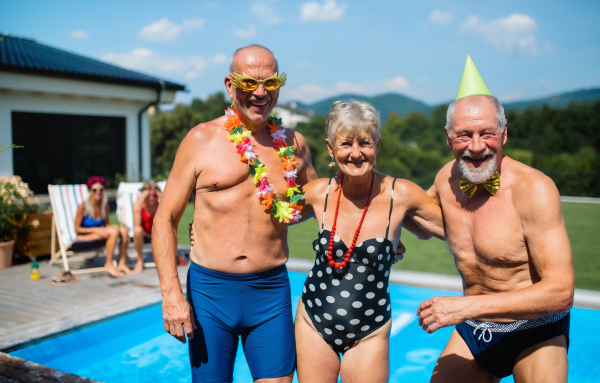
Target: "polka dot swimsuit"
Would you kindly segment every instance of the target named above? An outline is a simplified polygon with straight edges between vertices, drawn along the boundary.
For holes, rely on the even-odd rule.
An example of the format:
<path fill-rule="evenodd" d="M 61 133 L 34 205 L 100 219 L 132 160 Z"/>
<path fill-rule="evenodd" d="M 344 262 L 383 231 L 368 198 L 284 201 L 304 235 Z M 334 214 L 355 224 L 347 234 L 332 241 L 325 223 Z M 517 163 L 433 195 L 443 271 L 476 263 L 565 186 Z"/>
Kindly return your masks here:
<path fill-rule="evenodd" d="M 394 182 L 392 189 L 392 199 L 385 238 L 372 238 L 356 245 L 347 268 L 336 269 L 328 264 L 326 254 L 329 244 L 330 230 L 323 230 L 325 215 L 324 210 L 322 226 L 318 238 L 312 243 L 316 253 L 315 263 L 304 284 L 302 298 L 305 309 L 316 329 L 335 352 L 343 353 L 357 341 L 365 337 L 386 323 L 391 317 L 391 305 L 388 285 L 390 269 L 395 256 L 395 250 L 392 242 L 387 239 L 393 204 Z M 334 260 L 343 259 L 348 248 L 336 234 L 333 246 Z M 330 179 L 325 202 L 325 211 L 331 182 Z"/>

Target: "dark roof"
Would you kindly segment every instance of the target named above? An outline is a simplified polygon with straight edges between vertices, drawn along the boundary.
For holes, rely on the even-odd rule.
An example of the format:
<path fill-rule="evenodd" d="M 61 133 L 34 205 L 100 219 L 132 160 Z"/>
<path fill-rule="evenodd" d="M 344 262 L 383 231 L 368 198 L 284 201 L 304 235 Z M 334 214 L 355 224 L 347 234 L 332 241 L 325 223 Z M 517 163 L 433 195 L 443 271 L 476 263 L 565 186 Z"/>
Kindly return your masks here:
<path fill-rule="evenodd" d="M 161 89 L 160 78 L 155 77 L 126 69 L 97 60 L 41 44 L 31 39 L 2 34 L 0 34 L 0 70 L 55 76 L 130 85 L 157 89 Z M 185 90 L 185 85 L 163 80 L 166 90 Z"/>

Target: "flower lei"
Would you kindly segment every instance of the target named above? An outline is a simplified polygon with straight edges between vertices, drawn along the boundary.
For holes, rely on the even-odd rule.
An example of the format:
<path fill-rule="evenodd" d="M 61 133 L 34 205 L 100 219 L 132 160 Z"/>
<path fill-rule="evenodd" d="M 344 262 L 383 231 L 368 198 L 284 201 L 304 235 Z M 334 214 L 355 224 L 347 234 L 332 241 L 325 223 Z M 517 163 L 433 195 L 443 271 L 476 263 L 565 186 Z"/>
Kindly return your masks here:
<path fill-rule="evenodd" d="M 235 108 L 232 104 L 225 112 L 226 116 L 224 126 L 229 132 L 228 138 L 236 144 L 237 151 L 241 156 L 240 161 L 249 164 L 249 175 L 253 176 L 253 184 L 259 184 L 259 191 L 257 195 L 263 204 L 279 222 L 294 223 L 301 219 L 300 211 L 302 207 L 298 205 L 299 201 L 305 198 L 299 189 L 300 185 L 295 182 L 298 170 L 293 167 L 299 163 L 294 160 L 293 147 L 287 145 L 285 141 L 286 137 L 284 129 L 280 129 L 281 119 L 270 113 L 268 125 L 273 141 L 273 147 L 278 150 L 284 169 L 283 173 L 288 183 L 287 195 L 289 202 L 283 201 L 281 196 L 277 195 L 273 185 L 268 182 L 267 166 L 261 162 L 254 150 L 249 138 L 251 131 L 245 130 L 245 126 L 239 119 L 235 112 Z"/>

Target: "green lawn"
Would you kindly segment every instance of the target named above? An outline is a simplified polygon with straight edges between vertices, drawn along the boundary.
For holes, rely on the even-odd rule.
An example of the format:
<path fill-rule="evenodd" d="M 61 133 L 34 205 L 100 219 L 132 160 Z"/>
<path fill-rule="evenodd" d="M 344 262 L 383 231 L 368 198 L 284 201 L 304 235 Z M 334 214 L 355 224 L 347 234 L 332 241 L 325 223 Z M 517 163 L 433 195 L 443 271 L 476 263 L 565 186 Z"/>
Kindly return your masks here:
<path fill-rule="evenodd" d="M 600 204 L 562 203 L 563 211 L 572 248 L 577 288 L 600 290 L 600 258 L 597 254 L 600 247 Z M 436 239 L 421 241 L 405 230 L 402 239 L 407 249 L 407 253 L 402 261 L 397 263 L 393 268 L 447 274 L 458 275 L 452 257 L 446 250 L 445 243 Z M 314 259 L 314 251 L 312 247 L 312 242 L 316 237 L 318 230 L 316 219 L 311 219 L 303 223 L 290 226 L 288 240 L 290 251 L 290 256 L 297 258 Z M 189 245 L 187 230 L 187 224 L 193 220 L 193 205 L 189 204 L 182 218 L 178 233 L 178 243 Z M 115 216 L 111 213 L 111 222 L 116 223 Z"/>

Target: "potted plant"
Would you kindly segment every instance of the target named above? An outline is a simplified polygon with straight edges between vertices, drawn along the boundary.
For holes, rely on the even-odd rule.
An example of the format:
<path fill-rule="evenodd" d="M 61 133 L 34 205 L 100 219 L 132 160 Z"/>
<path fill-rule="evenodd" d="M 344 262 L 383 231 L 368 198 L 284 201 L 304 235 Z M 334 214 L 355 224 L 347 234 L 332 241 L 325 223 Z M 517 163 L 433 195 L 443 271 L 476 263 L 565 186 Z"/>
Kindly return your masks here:
<path fill-rule="evenodd" d="M 27 221 L 27 214 L 37 212 L 38 208 L 37 201 L 28 199 L 34 194 L 29 188 L 27 183 L 24 183 L 19 176 L 9 176 L 11 177 L 0 176 L 0 269 L 8 267 L 12 265 L 12 258 L 15 241 L 18 235 L 22 234 L 29 227 L 35 224 Z"/>

